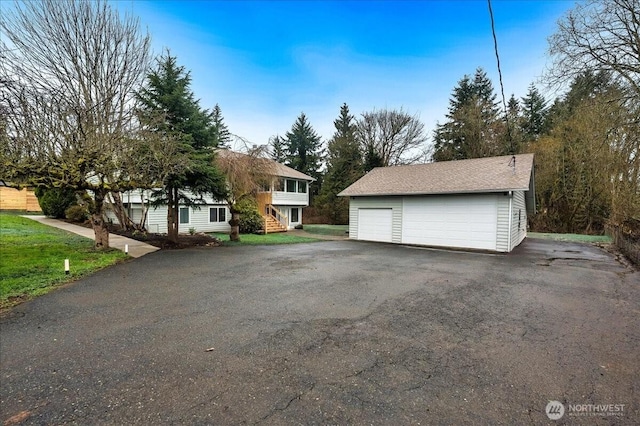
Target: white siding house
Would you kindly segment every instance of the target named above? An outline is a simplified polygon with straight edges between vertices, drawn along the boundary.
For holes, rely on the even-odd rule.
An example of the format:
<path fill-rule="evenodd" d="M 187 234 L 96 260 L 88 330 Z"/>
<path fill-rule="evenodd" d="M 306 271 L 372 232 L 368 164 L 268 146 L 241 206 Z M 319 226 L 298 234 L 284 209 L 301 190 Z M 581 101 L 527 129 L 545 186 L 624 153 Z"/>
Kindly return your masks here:
<path fill-rule="evenodd" d="M 517 155 L 404 166 L 376 168 L 339 194 L 350 197 L 349 224 L 349 235 L 351 239 L 440 247 L 446 247 L 504 252 L 509 252 L 526 238 L 527 214 L 534 211 L 533 154 Z"/>
<path fill-rule="evenodd" d="M 280 176 L 272 182 L 271 190 L 263 193 L 265 201 L 270 197 L 272 205 L 285 215 L 287 219 L 287 229 L 292 229 L 296 226 L 302 224 L 302 220 L 303 208 L 309 206 L 309 185 L 313 178 L 291 169 L 291 172 L 279 171 L 284 174 L 293 175 L 295 171 L 295 177 L 289 176 L 286 177 Z"/>
<path fill-rule="evenodd" d="M 302 223 L 302 210 L 309 205 L 309 184 L 315 179 L 284 165 L 269 160 L 272 164 L 272 168 L 274 175 L 268 188 L 264 188 L 257 192 L 258 207 L 265 220 L 265 231 L 272 232 L 280 232 L 292 229 Z M 228 207 L 223 201 L 205 197 L 204 204 L 197 206 L 179 206 L 179 233 L 187 233 L 192 229 L 198 232 L 229 232 L 231 215 Z M 167 206 L 150 207 L 151 191 L 129 191 L 120 195 L 130 218 L 136 223 L 140 223 L 145 209 L 147 213 L 144 225 L 149 232 L 156 233 L 167 233 Z M 112 221 L 117 221 L 115 214 L 107 209 L 107 218 Z M 245 155 L 221 150 L 218 155 Z"/>
<path fill-rule="evenodd" d="M 195 207 L 179 206 L 179 233 L 188 233 L 191 228 L 199 232 L 227 232 L 231 229 L 228 223 L 230 216 L 228 207 L 221 201 L 205 197 L 205 204 Z M 154 233 L 167 233 L 167 206 L 152 207 L 150 204 L 151 190 L 125 192 L 121 195 L 122 200 L 129 216 L 135 223 L 140 223 L 143 213 L 143 203 L 147 213 L 146 220 L 144 224 L 147 231 Z M 107 210 L 107 218 L 115 223 L 117 219 L 113 211 Z"/>

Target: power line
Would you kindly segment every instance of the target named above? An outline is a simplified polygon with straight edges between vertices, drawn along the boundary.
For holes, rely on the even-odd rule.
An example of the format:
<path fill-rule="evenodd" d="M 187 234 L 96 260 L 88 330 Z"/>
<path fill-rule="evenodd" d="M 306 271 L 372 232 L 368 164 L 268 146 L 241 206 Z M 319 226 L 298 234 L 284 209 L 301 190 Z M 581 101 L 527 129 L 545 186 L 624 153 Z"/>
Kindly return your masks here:
<path fill-rule="evenodd" d="M 494 42 L 494 47 L 497 63 L 497 67 L 499 76 L 499 80 L 502 98 L 503 107 L 504 111 L 506 124 L 507 128 L 507 135 L 511 153 L 513 155 L 515 154 L 514 149 L 513 142 L 510 130 L 509 120 L 503 82 L 501 67 L 496 34 L 495 29 L 494 18 L 491 4 L 491 0 L 488 0 L 488 6 L 491 22 L 492 33 Z"/>

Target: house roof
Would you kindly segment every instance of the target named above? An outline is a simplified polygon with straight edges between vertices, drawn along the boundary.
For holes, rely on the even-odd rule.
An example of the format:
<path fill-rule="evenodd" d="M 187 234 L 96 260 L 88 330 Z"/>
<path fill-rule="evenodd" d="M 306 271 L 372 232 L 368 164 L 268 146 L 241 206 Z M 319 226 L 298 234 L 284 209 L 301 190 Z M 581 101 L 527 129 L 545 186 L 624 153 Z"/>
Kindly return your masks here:
<path fill-rule="evenodd" d="M 375 168 L 341 192 L 338 196 L 365 196 L 439 194 L 498 192 L 513 190 L 528 190 L 532 174 L 534 154 L 521 154 L 515 156 L 515 170 L 511 164 L 512 156 L 504 156 L 398 166 Z"/>
<path fill-rule="evenodd" d="M 267 161 L 269 164 L 268 168 L 270 169 L 269 175 L 273 171 L 272 175 L 280 177 L 292 178 L 310 181 L 315 181 L 316 179 L 312 177 L 283 164 L 267 158 L 260 157 L 262 161 Z M 240 156 L 246 156 L 247 154 L 237 152 L 226 149 L 220 149 L 216 151 L 218 155 L 223 155 L 227 156 L 231 155 Z"/>
<path fill-rule="evenodd" d="M 277 176 L 304 180 L 311 181 L 315 181 L 316 179 L 283 164 L 271 160 L 274 164 L 276 177 Z"/>

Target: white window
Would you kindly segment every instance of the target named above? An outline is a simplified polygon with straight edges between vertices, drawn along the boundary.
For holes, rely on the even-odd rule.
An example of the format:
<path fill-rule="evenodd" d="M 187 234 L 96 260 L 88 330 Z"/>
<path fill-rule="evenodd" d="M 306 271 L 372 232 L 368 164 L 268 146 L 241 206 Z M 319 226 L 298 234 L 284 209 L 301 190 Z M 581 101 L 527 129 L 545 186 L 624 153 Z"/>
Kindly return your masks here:
<path fill-rule="evenodd" d="M 286 181 L 286 192 L 293 192 L 293 193 L 297 192 L 297 188 L 296 184 L 297 182 L 296 180 L 288 179 Z"/>
<path fill-rule="evenodd" d="M 307 191 L 307 182 L 303 181 L 298 181 L 298 193 L 306 193 Z"/>
<path fill-rule="evenodd" d="M 187 207 L 180 207 L 179 210 L 179 223 L 182 224 L 189 224 L 190 222 L 190 209 Z"/>
<path fill-rule="evenodd" d="M 291 218 L 290 222 L 294 223 L 299 222 L 299 208 L 291 208 Z"/>
<path fill-rule="evenodd" d="M 209 209 L 209 222 L 225 222 L 226 220 L 226 208 L 222 207 L 215 207 Z"/>

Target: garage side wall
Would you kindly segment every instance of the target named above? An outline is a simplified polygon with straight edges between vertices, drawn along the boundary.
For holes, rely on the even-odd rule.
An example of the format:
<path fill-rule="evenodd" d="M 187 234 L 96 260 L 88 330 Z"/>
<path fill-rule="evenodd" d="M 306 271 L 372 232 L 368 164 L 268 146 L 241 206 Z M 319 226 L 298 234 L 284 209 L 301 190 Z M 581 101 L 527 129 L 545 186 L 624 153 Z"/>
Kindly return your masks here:
<path fill-rule="evenodd" d="M 510 213 L 509 208 L 509 197 L 506 193 L 498 196 L 498 202 L 497 213 L 498 217 L 497 222 L 497 229 L 496 250 L 499 252 L 510 252 L 509 243 L 509 235 L 510 231 L 509 224 L 509 217 Z"/>
<path fill-rule="evenodd" d="M 392 208 L 392 243 L 402 243 L 402 197 L 351 197 L 349 204 L 349 239 L 358 239 L 358 209 L 363 208 Z"/>
<path fill-rule="evenodd" d="M 517 246 L 523 241 L 526 236 L 527 216 L 525 199 L 525 195 L 524 191 L 513 191 L 512 209 L 511 216 L 512 216 L 511 227 L 511 250 Z"/>
<path fill-rule="evenodd" d="M 525 191 L 513 191 L 513 195 L 511 201 L 511 210 L 509 210 L 509 195 L 500 196 L 498 200 L 497 246 L 497 251 L 502 252 L 509 252 L 523 241 L 526 236 L 527 217 L 525 195 Z M 509 228 L 509 220 L 511 217 L 511 225 Z M 509 247 L 509 240 L 512 245 Z"/>

